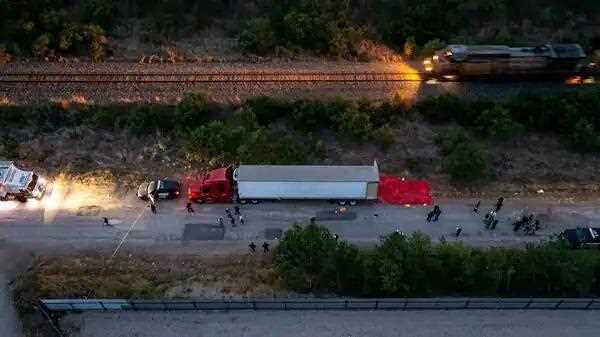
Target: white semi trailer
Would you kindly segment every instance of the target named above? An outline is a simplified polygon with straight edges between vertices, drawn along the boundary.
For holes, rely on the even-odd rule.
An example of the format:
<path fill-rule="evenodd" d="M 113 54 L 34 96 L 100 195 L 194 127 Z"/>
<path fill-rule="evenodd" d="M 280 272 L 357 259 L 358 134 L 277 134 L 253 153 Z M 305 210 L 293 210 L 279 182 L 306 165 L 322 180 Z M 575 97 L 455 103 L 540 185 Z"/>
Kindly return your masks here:
<path fill-rule="evenodd" d="M 353 205 L 362 200 L 376 200 L 378 196 L 379 173 L 377 164 L 376 162 L 371 166 L 305 166 L 283 165 L 241 165 L 233 171 L 234 191 L 238 200 L 242 203 L 251 202 L 255 203 L 261 200 L 286 200 L 294 199 L 329 200 L 343 204 L 348 203 Z"/>
<path fill-rule="evenodd" d="M 30 198 L 40 199 L 51 189 L 51 184 L 45 179 L 39 176 L 32 171 L 27 171 L 17 168 L 12 161 L 0 161 L 0 201 L 12 199 L 15 199 L 23 202 Z"/>

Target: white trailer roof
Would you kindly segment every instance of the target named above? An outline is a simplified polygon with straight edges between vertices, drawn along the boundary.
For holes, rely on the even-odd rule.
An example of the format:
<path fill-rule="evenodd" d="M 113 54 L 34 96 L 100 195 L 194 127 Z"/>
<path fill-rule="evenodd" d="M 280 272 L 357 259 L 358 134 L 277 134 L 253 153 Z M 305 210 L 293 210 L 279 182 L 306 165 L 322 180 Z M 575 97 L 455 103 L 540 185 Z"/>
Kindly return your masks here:
<path fill-rule="evenodd" d="M 29 182 L 33 171 L 24 171 L 19 169 L 14 165 L 12 161 L 0 161 L 0 184 L 4 185 L 8 187 L 17 188 L 25 188 Z"/>
<path fill-rule="evenodd" d="M 301 181 L 314 182 L 379 182 L 379 176 L 378 167 L 375 163 L 373 166 L 323 166 L 301 165 L 240 165 L 236 171 L 235 179 L 239 181 L 292 181 L 297 182 Z"/>

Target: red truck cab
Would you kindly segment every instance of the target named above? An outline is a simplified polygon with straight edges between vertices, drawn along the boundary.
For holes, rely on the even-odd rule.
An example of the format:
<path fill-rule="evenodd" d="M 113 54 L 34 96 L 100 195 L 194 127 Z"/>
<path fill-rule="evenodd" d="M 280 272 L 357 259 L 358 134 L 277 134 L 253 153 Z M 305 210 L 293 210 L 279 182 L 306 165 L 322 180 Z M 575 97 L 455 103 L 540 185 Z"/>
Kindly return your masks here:
<path fill-rule="evenodd" d="M 232 202 L 233 196 L 233 189 L 231 181 L 231 172 L 226 168 L 219 168 L 206 173 L 201 179 L 191 182 L 188 188 L 188 198 L 190 202 L 198 202 L 202 203 L 206 202 L 213 203 L 228 203 Z"/>

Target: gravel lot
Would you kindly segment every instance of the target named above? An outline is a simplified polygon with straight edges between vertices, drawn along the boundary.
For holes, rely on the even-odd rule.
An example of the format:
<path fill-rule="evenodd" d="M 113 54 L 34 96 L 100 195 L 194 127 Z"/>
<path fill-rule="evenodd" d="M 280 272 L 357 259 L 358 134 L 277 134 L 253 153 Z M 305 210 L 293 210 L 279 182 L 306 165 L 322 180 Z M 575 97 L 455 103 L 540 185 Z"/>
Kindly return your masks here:
<path fill-rule="evenodd" d="M 173 337 L 196 336 L 227 337 L 231 336 L 258 337 L 379 337 L 387 336 L 434 337 L 445 336 L 470 337 L 535 337 L 598 336 L 600 325 L 597 312 L 567 311 L 424 311 L 402 312 L 337 312 L 333 311 L 321 312 L 315 311 L 287 312 L 272 312 L 137 312 L 115 313 L 89 313 L 66 316 L 62 321 L 62 326 L 71 331 L 70 337 Z"/>

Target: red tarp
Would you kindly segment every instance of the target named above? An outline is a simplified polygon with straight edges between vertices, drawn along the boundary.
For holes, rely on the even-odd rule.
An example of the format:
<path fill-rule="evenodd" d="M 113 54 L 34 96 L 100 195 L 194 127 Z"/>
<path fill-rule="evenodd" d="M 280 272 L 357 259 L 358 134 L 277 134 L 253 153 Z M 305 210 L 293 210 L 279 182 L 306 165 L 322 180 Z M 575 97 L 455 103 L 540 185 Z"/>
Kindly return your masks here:
<path fill-rule="evenodd" d="M 393 204 L 428 204 L 428 205 L 432 204 L 433 200 L 430 193 L 430 183 L 424 180 L 404 180 L 397 177 L 385 176 L 381 176 L 379 184 L 379 194 L 378 198 L 383 202 Z"/>

